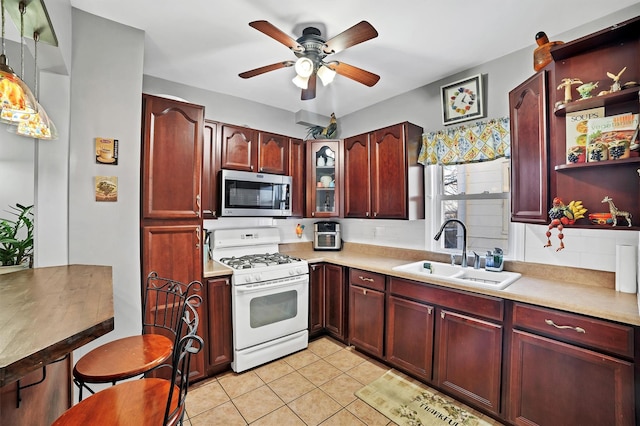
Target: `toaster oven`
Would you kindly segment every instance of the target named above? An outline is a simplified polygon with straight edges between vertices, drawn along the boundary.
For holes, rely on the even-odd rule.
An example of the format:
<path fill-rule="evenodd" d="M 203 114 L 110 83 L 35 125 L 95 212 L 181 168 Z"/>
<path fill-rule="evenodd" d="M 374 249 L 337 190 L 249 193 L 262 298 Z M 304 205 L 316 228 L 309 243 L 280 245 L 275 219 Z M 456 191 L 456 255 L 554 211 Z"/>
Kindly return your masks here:
<path fill-rule="evenodd" d="M 342 250 L 342 243 L 340 225 L 338 222 L 326 221 L 321 222 L 316 222 L 314 225 L 314 235 L 313 246 L 314 250 Z"/>

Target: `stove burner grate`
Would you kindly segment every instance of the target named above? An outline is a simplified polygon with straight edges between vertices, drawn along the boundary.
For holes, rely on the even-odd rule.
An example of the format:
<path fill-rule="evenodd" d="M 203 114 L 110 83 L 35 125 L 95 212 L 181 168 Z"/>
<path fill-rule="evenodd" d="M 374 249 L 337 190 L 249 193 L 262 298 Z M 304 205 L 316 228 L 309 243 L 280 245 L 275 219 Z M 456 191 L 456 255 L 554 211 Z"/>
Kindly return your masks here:
<path fill-rule="evenodd" d="M 235 269 L 247 269 L 259 267 L 265 267 L 302 261 L 299 258 L 279 253 L 266 253 L 264 254 L 259 254 L 245 255 L 237 257 L 236 256 L 220 258 L 220 262 Z"/>

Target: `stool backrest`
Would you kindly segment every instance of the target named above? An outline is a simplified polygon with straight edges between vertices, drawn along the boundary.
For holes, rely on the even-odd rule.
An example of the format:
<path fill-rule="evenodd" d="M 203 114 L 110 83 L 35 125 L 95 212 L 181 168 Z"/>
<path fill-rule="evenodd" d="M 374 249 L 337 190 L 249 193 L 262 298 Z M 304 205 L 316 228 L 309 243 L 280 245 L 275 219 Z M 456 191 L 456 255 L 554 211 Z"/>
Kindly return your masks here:
<path fill-rule="evenodd" d="M 199 320 L 197 309 L 202 302 L 202 298 L 196 294 L 191 294 L 185 301 L 182 318 L 183 325 L 185 334 L 179 339 L 174 347 L 172 363 L 171 385 L 165 413 L 164 425 L 173 425 L 180 422 L 184 414 L 184 406 L 188 390 L 190 371 L 190 365 L 191 355 L 198 353 L 203 347 L 203 339 L 197 335 Z"/>
<path fill-rule="evenodd" d="M 200 292 L 202 286 L 200 282 L 196 281 L 186 284 L 171 279 L 159 277 L 156 272 L 152 272 L 148 275 L 145 289 L 143 307 L 142 333 L 154 333 L 166 335 L 173 341 L 177 340 L 179 336 L 182 336 L 181 329 L 183 324 L 182 317 L 184 310 L 184 305 L 187 298 L 192 294 Z"/>

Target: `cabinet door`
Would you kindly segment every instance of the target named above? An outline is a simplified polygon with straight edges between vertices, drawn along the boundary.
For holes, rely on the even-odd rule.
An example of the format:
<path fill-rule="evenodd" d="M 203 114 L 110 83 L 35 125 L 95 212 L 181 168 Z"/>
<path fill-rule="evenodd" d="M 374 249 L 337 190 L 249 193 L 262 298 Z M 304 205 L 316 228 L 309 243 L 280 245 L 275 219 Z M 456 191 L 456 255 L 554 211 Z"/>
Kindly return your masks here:
<path fill-rule="evenodd" d="M 341 142 L 336 140 L 315 140 L 307 142 L 307 197 L 306 212 L 308 216 L 318 218 L 339 217 L 341 213 L 341 194 L 340 190 L 341 184 Z"/>
<path fill-rule="evenodd" d="M 512 177 L 511 200 L 512 221 L 516 222 L 539 223 L 547 223 L 547 216 L 549 205 L 549 181 L 547 131 L 547 72 L 543 71 L 536 74 L 509 93 L 509 99 L 511 134 L 511 151 Z"/>
<path fill-rule="evenodd" d="M 345 285 L 343 267 L 330 264 L 325 264 L 324 283 L 325 281 L 324 290 L 324 326 L 328 333 L 341 340 L 345 339 Z"/>
<path fill-rule="evenodd" d="M 289 138 L 289 159 L 288 163 L 289 171 L 288 173 L 292 178 L 291 200 L 292 204 L 292 216 L 297 217 L 304 217 L 305 195 L 305 162 L 306 158 L 305 153 L 305 146 L 303 141 L 300 139 Z"/>
<path fill-rule="evenodd" d="M 324 299 L 325 295 L 324 288 L 324 273 L 325 269 L 323 264 L 314 264 L 309 265 L 310 271 L 309 283 L 310 289 L 309 324 L 309 331 L 310 335 L 315 335 L 321 333 L 324 329 Z"/>
<path fill-rule="evenodd" d="M 217 152 L 217 147 L 216 143 L 218 123 L 205 119 L 204 130 L 203 161 L 202 184 L 202 208 L 203 218 L 208 219 L 213 219 L 217 217 L 217 202 L 218 184 L 217 173 L 219 169 L 219 156 Z"/>
<path fill-rule="evenodd" d="M 369 145 L 369 133 L 348 138 L 344 140 L 344 217 L 357 218 L 365 218 L 371 216 L 371 195 Z"/>
<path fill-rule="evenodd" d="M 350 285 L 349 300 L 349 342 L 360 349 L 380 358 L 384 355 L 383 341 L 385 314 L 384 316 L 384 292 L 369 289 L 353 285 Z"/>
<path fill-rule="evenodd" d="M 518 425 L 581 425 L 585 426 L 614 425 L 635 425 L 634 395 L 634 368 L 632 363 L 616 359 L 602 354 L 521 331 L 513 331 L 510 371 L 510 386 L 508 402 L 508 419 Z"/>
<path fill-rule="evenodd" d="M 142 269 L 141 290 L 143 294 L 147 275 L 154 270 L 161 277 L 167 277 L 185 283 L 189 283 L 194 280 L 201 281 L 202 275 L 201 226 L 195 225 L 164 225 L 142 226 L 141 244 L 143 248 L 142 261 Z M 201 351 L 192 358 L 191 365 L 191 378 L 195 379 L 205 377 L 205 351 Z M 206 289 L 202 288 L 199 293 L 203 300 L 203 304 L 197 309 L 200 316 L 200 324 L 206 324 Z M 149 308 L 155 308 L 150 303 Z M 205 335 L 205 345 L 207 340 Z"/>
<path fill-rule="evenodd" d="M 435 368 L 435 381 L 442 389 L 456 397 L 497 414 L 499 413 L 502 357 L 502 326 L 442 309 L 438 309 L 439 313 L 436 326 L 437 356 L 437 364 Z"/>
<path fill-rule="evenodd" d="M 221 124 L 220 141 L 221 168 L 245 171 L 254 171 L 254 165 L 257 161 L 257 134 L 255 130 L 243 127 L 235 126 L 227 124 Z"/>
<path fill-rule="evenodd" d="M 370 145 L 371 155 L 371 181 L 372 213 L 373 218 L 397 219 L 404 219 L 408 217 L 407 210 L 407 169 L 406 164 L 405 129 L 404 125 L 397 125 L 375 131 L 372 136 Z"/>
<path fill-rule="evenodd" d="M 434 332 L 434 307 L 429 305 L 390 295 L 387 300 L 386 353 L 387 362 L 430 381 L 432 377 L 433 344 Z"/>
<path fill-rule="evenodd" d="M 201 186 L 204 108 L 200 106 L 143 94 L 143 100 L 142 193 L 142 215 L 144 219 L 188 219 L 201 217 Z"/>
<path fill-rule="evenodd" d="M 205 339 L 208 349 L 208 371 L 214 367 L 230 363 L 233 359 L 232 350 L 232 328 L 231 305 L 231 289 L 229 276 L 224 278 L 210 279 L 207 280 L 207 288 L 208 330 Z"/>
<path fill-rule="evenodd" d="M 288 151 L 289 139 L 285 136 L 264 132 L 259 132 L 258 157 L 258 163 L 257 170 L 261 173 L 268 173 L 284 175 L 287 174 L 288 166 Z"/>

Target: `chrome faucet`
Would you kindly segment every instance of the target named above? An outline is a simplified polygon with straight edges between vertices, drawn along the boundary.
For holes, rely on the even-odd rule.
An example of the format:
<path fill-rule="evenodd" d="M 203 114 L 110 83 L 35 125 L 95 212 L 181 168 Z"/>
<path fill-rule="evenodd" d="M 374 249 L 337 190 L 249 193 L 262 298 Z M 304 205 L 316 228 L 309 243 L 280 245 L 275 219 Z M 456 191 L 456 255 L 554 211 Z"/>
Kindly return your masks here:
<path fill-rule="evenodd" d="M 451 222 L 456 222 L 460 224 L 462 228 L 463 232 L 463 245 L 462 252 L 461 267 L 467 267 L 466 242 L 467 244 L 467 232 L 466 227 L 464 223 L 458 219 L 448 219 L 442 224 L 440 229 L 434 237 L 434 240 L 438 241 L 440 238 L 445 227 Z"/>

